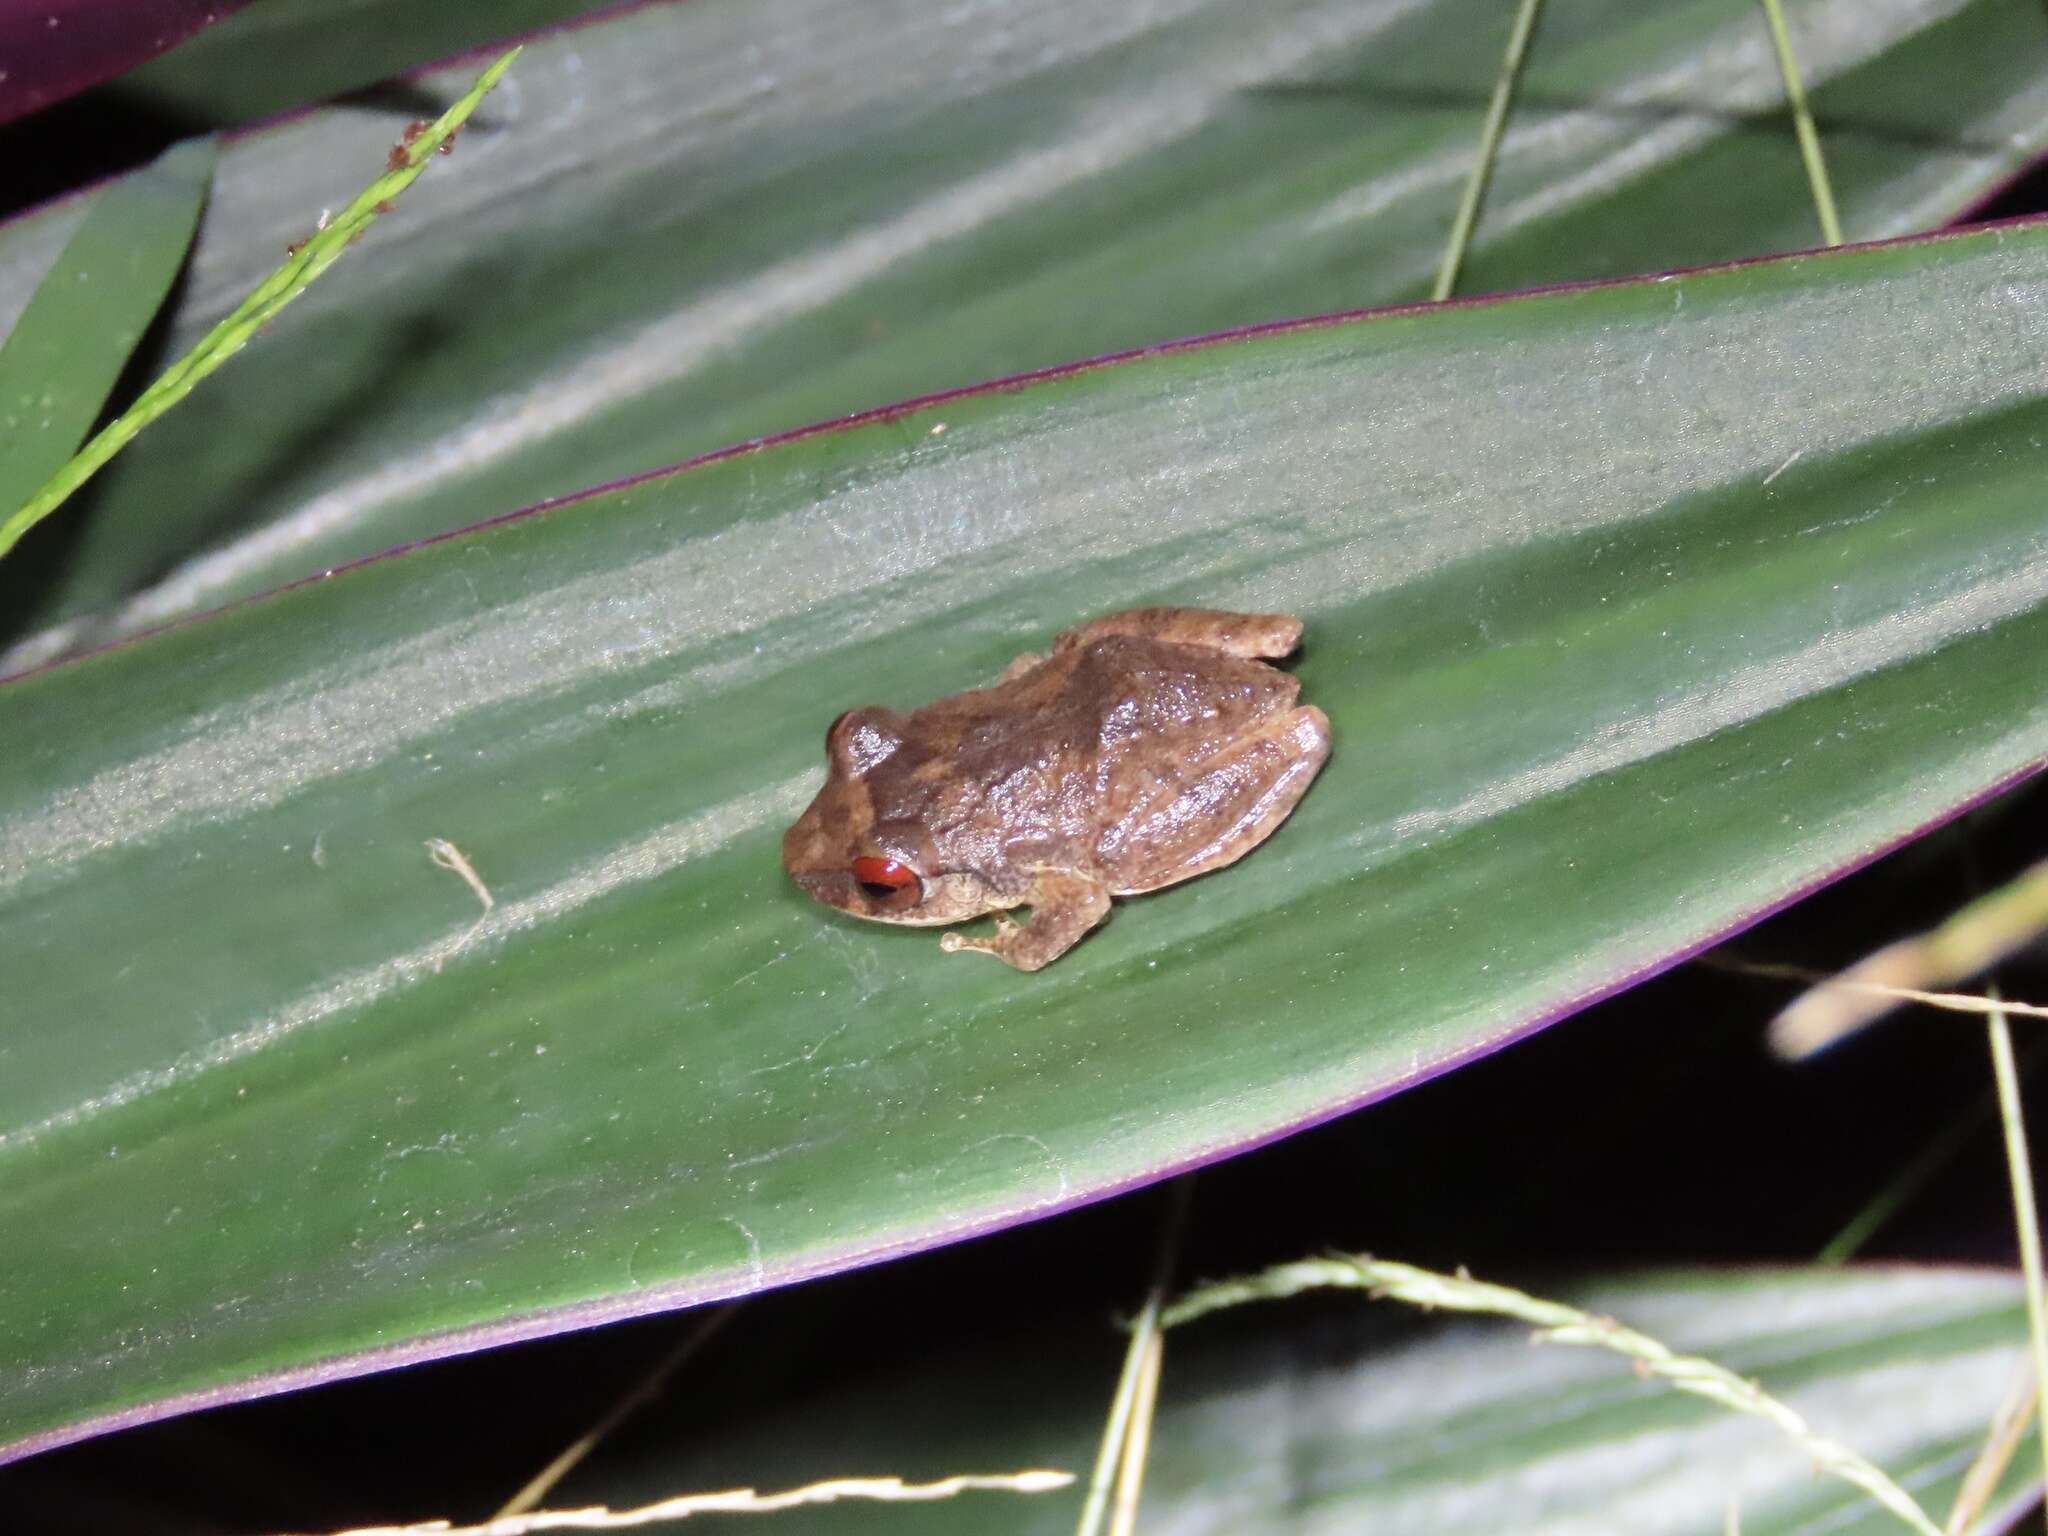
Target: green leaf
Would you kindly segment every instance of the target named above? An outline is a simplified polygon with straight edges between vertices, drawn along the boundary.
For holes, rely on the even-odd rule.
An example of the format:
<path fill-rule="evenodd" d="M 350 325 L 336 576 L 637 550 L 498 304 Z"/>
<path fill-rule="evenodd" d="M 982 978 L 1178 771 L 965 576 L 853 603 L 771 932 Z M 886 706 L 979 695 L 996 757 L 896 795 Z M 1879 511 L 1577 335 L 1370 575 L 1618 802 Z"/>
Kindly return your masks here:
<path fill-rule="evenodd" d="M 37 1235 L 0 1253 L 0 1438 L 48 1444 L 98 1422 L 776 1284 L 1048 1213 L 1287 1132 L 1443 1070 L 1679 957 L 2040 762 L 2048 748 L 2048 522 L 2037 482 L 2048 224 L 1501 301 L 1324 322 L 1149 353 L 794 437 L 361 566 L 0 688 L 0 971 L 11 978 L 0 1060 L 0 1230 Z M 862 924 L 804 900 L 778 868 L 777 837 L 818 781 L 825 723 L 853 703 L 911 704 L 972 684 L 1091 613 L 1158 599 L 1296 611 L 1309 622 L 1300 676 L 1337 736 L 1324 776 L 1273 841 L 1232 870 L 1123 905 L 1103 931 L 1037 976 L 939 952 L 932 932 Z M 429 849 L 456 848 L 493 894 L 489 911 Z"/>
<path fill-rule="evenodd" d="M 1425 296 L 1442 251 L 1511 18 L 1499 0 L 1293 0 L 1265 5 L 1047 6 L 1015 0 L 965 11 L 929 0 L 854 19 L 829 0 L 651 5 L 530 45 L 514 82 L 461 141 L 461 176 L 421 198 L 107 478 L 71 562 L 15 617 L 9 670 L 426 536 L 753 437 L 929 392 L 1176 336 Z M 1465 292 L 1667 268 L 1812 246 L 1820 240 L 1763 13 L 1749 0 L 1650 6 L 1556 0 L 1547 6 L 1466 273 Z M 1851 238 L 1901 235 L 1950 218 L 2048 144 L 2040 99 L 2048 21 L 2030 0 L 1815 0 L 1793 7 L 1793 30 Z M 172 344 L 189 347 L 326 208 L 345 203 L 403 120 L 461 91 L 474 65 L 409 83 L 419 102 L 316 112 L 237 139 L 224 162 L 236 195 L 213 218 Z M 34 219 L 8 231 L 0 255 L 41 238 Z"/>
<path fill-rule="evenodd" d="M 137 108 L 219 124 L 245 123 L 374 86 L 401 72 L 459 53 L 614 7 L 618 0 L 440 0 L 426 8 L 411 0 L 264 0 L 263 4 L 229 16 L 178 47 L 126 73 L 101 94 L 131 111 Z"/>
<path fill-rule="evenodd" d="M 1527 1329 L 1492 1321 L 1426 1320 L 1360 1300 L 1262 1313 L 1242 1324 L 1169 1333 L 1139 1528 L 1212 1536 L 1320 1536 L 1334 1532 L 1719 1533 L 1733 1499 L 1746 1536 L 1833 1531 L 1892 1536 L 1906 1528 L 1856 1490 L 1815 1475 L 1811 1459 L 1773 1428 L 1636 1377 L 1621 1361 L 1530 1342 Z M 907 1336 L 903 1366 L 846 1384 L 725 1383 L 715 1419 L 684 1385 L 564 1483 L 548 1505 L 631 1507 L 685 1491 L 746 1485 L 772 1491 L 835 1476 L 1063 1468 L 1081 1476 L 1074 1490 L 1032 1497 L 986 1493 L 928 1507 L 842 1505 L 775 1516 L 791 1532 L 985 1533 L 989 1536 L 1067 1536 L 1073 1529 L 1115 1378 L 1114 1338 L 1106 1324 L 1094 1332 L 1051 1329 L 939 1349 Z M 1565 1297 L 1758 1380 L 1825 1434 L 1877 1459 L 1939 1519 L 2023 1364 L 2026 1319 L 2017 1276 L 1952 1269 L 1686 1271 L 1612 1278 L 1571 1286 Z M 2016 1514 L 2036 1467 L 2025 1445 L 1990 1512 Z M 743 1313 L 728 1337 L 754 1351 L 768 1348 Z"/>
<path fill-rule="evenodd" d="M 0 345 L 0 518 L 13 511 L 80 446 L 183 265 L 213 178 L 216 151 L 211 139 L 177 145 L 152 164 L 98 192 Z"/>

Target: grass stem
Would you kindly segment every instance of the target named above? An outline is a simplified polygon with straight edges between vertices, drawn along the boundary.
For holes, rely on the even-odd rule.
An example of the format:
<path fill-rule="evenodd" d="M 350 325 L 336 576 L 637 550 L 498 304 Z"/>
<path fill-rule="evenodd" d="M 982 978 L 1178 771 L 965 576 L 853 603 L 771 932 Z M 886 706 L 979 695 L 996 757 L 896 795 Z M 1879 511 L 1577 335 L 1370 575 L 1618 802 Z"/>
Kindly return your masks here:
<path fill-rule="evenodd" d="M 494 1521 L 523 1514 L 539 1506 L 559 1481 L 569 1473 L 624 1420 L 663 1391 L 670 1377 L 696 1354 L 720 1331 L 740 1305 L 733 1301 L 711 1311 L 587 1431 L 554 1458 L 494 1514 Z"/>
<path fill-rule="evenodd" d="M 2034 1417 L 2040 1391 L 2031 1359 L 2023 1365 L 1998 1412 L 1985 1443 L 1963 1480 L 1945 1526 L 1945 1536 L 1966 1536 L 1988 1506 Z"/>
<path fill-rule="evenodd" d="M 131 406 L 92 438 L 24 503 L 0 518 L 0 556 L 4 556 L 30 528 L 53 512 L 147 426 L 181 402 L 195 386 L 237 352 L 316 279 L 420 175 L 431 155 L 445 147 L 522 50 L 514 48 L 498 58 L 445 114 L 394 148 L 386 170 L 339 214 L 316 229 L 220 323 L 154 381 Z"/>
<path fill-rule="evenodd" d="M 1149 1443 L 1163 1355 L 1163 1334 L 1155 1327 L 1149 1334 L 1142 1358 L 1135 1400 L 1124 1445 L 1117 1483 L 1117 1494 L 1109 1536 L 1133 1536 L 1149 1451 Z"/>
<path fill-rule="evenodd" d="M 1997 889 L 1968 903 L 1929 933 L 1890 943 L 1792 1001 L 1771 1024 L 1770 1039 L 1775 1052 L 1794 1059 L 1810 1055 L 1889 1012 L 1901 1000 L 1990 1012 L 1990 1002 L 1928 991 L 1986 970 L 2048 930 L 2048 861 L 2041 861 Z M 2031 1005 L 2005 1004 L 2003 1014 L 2039 1016 L 2048 1011 Z"/>
<path fill-rule="evenodd" d="M 1802 1448 L 1817 1468 L 1863 1490 L 1921 1536 L 1943 1535 L 1913 1497 L 1871 1461 L 1814 1431 L 1796 1411 L 1737 1374 L 1702 1358 L 1680 1355 L 1661 1343 L 1616 1321 L 1506 1287 L 1365 1256 L 1342 1255 L 1282 1265 L 1253 1276 L 1201 1286 L 1163 1310 L 1161 1327 L 1178 1327 L 1209 1313 L 1256 1300 L 1283 1298 L 1320 1288 L 1359 1288 L 1375 1299 L 1392 1299 L 1427 1310 L 1492 1314 L 1532 1324 L 1538 1340 L 1607 1349 L 1636 1361 L 1639 1371 L 1732 1410 L 1767 1420 Z"/>
<path fill-rule="evenodd" d="M 1439 301 L 1448 298 L 1454 290 L 1492 174 L 1516 88 L 1542 6 L 1542 0 L 1519 0 L 1509 42 L 1484 120 L 1477 159 L 1464 188 L 1431 297 Z"/>
<path fill-rule="evenodd" d="M 2048 1312 L 2044 1312 L 2043 1265 L 2037 1209 L 2017 1072 L 2008 1022 L 2002 1013 L 1992 1013 L 1987 1027 L 2005 1137 L 2018 1238 L 2027 1294 L 2031 1346 L 2037 1390 L 2048 1388 Z M 2039 1416 L 2044 1476 L 2048 1476 L 2048 1414 Z"/>
<path fill-rule="evenodd" d="M 1140 1392 L 1149 1350 L 1158 1334 L 1161 1297 L 1157 1293 L 1149 1296 L 1132 1327 L 1126 1355 L 1076 1529 L 1077 1536 L 1100 1536 L 1116 1486 L 1132 1419 Z"/>
<path fill-rule="evenodd" d="M 1906 1168 L 1871 1200 L 1815 1255 L 1818 1263 L 1832 1266 L 1847 1263 L 1896 1212 L 1922 1192 L 1955 1158 L 1990 1117 L 1995 1101 L 1984 1095 L 1968 1114 L 1957 1116 L 1913 1158 Z"/>
<path fill-rule="evenodd" d="M 1077 1528 L 1077 1536 L 1101 1536 L 1105 1518 L 1111 1516 L 1111 1494 L 1116 1496 L 1112 1533 L 1126 1533 L 1132 1528 L 1145 1465 L 1162 1356 L 1160 1317 L 1179 1252 L 1193 1190 L 1193 1176 L 1185 1176 L 1172 1185 L 1153 1278 L 1144 1304 L 1132 1325 L 1126 1355 Z"/>
<path fill-rule="evenodd" d="M 1830 246 L 1843 244 L 1843 235 L 1813 116 L 1797 66 L 1781 0 L 1762 0 L 1771 34 L 1825 243 Z"/>

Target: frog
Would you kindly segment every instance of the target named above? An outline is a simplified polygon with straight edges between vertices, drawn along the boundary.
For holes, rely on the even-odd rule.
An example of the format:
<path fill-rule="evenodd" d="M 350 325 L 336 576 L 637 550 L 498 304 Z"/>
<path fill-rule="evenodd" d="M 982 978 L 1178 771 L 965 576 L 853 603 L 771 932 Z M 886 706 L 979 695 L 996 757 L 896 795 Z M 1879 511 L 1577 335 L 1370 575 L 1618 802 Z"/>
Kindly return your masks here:
<path fill-rule="evenodd" d="M 948 931 L 939 938 L 943 952 L 988 954 L 1023 972 L 1037 971 L 1065 953 L 1110 916 L 1112 900 L 1174 885 L 1232 864 L 1268 838 L 1301 801 L 1329 755 L 1332 734 L 1324 711 L 1298 702 L 1300 679 L 1270 663 L 1295 651 L 1304 627 L 1296 617 L 1183 607 L 1143 607 L 1112 613 L 1059 633 L 1047 654 L 1020 654 L 990 683 L 908 711 L 863 706 L 838 715 L 826 733 L 827 781 L 782 840 L 784 869 L 814 899 L 856 917 L 893 924 L 948 927 L 994 913 L 992 938 Z M 1028 907 L 1027 923 L 1009 914 Z"/>

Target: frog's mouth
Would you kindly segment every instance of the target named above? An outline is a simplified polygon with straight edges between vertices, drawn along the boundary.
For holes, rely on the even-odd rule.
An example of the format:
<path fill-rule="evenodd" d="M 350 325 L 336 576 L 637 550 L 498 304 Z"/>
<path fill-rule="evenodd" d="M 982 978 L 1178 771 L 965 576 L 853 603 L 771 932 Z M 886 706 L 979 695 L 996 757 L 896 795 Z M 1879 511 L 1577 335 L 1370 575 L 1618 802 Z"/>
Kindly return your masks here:
<path fill-rule="evenodd" d="M 982 880 L 970 872 L 931 873 L 935 853 L 902 824 L 876 825 L 864 794 L 851 793 L 842 785 L 828 784 L 785 834 L 782 848 L 784 868 L 803 890 L 817 901 L 866 920 L 918 926 L 941 926 L 981 915 L 992 906 Z"/>
<path fill-rule="evenodd" d="M 944 920 L 926 916 L 921 910 L 927 888 L 922 880 L 914 876 L 905 886 L 891 886 L 859 880 L 852 871 L 841 869 L 791 871 L 799 886 L 819 902 L 870 920 L 917 924 Z"/>
<path fill-rule="evenodd" d="M 968 875 L 943 875 L 920 880 L 915 885 L 870 890 L 848 869 L 828 868 L 790 871 L 799 886 L 818 901 L 866 920 L 913 926 L 943 926 L 981 915 L 991 907 L 977 880 Z"/>

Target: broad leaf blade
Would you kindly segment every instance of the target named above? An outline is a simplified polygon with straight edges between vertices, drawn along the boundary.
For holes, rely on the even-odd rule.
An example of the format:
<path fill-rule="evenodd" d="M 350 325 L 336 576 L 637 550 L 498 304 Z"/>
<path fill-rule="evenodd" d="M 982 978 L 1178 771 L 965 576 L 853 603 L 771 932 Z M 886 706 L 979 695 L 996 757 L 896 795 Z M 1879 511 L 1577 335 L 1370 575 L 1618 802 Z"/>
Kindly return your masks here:
<path fill-rule="evenodd" d="M 1191 1536 L 1331 1536 L 1337 1533 L 1482 1531 L 1547 1536 L 1613 1531 L 1639 1536 L 1715 1536 L 1734 1500 L 1748 1536 L 1844 1531 L 1889 1536 L 1905 1527 L 1854 1489 L 1816 1474 L 1810 1459 L 1776 1429 L 1638 1377 L 1610 1354 L 1530 1345 L 1526 1329 L 1492 1321 L 1430 1319 L 1349 1297 L 1346 1304 L 1301 1304 L 1169 1336 L 1142 1506 L 1142 1527 Z M 1880 1462 L 1939 1521 L 2023 1363 L 2025 1310 L 2016 1276 L 1956 1269 L 1722 1271 L 1611 1278 L 1568 1288 L 1564 1298 L 1735 1370 L 1789 1401 L 1817 1430 Z M 684 1392 L 566 1482 L 549 1504 L 630 1507 L 688 1491 L 742 1485 L 772 1490 L 884 1470 L 916 1480 L 968 1469 L 1090 1468 L 1115 1377 L 1108 1327 L 1095 1338 L 1065 1330 L 938 1352 L 907 1339 L 904 1367 L 848 1385 L 787 1383 L 769 1400 L 738 1384 L 715 1423 L 693 1411 Z M 1032 1498 L 987 1494 L 923 1508 L 847 1504 L 776 1516 L 794 1532 L 884 1531 L 903 1536 L 971 1530 L 994 1536 L 1064 1536 L 1075 1528 L 1081 1491 Z M 2039 1469 L 2023 1452 L 1989 1512 L 2015 1514 Z"/>
<path fill-rule="evenodd" d="M 0 1098 L 0 1230 L 36 1236 L 0 1250 L 0 1435 L 46 1444 L 97 1422 L 775 1284 L 1064 1208 L 1370 1102 L 1656 969 L 2040 762 L 2047 747 L 2048 535 L 2037 472 L 2048 226 L 2036 225 L 1625 285 L 1317 324 L 1153 353 L 794 438 L 385 559 L 0 688 L 0 930 L 11 987 Z M 1090 612 L 1161 598 L 1294 610 L 1308 619 L 1304 689 L 1334 720 L 1337 752 L 1296 817 L 1242 865 L 1122 907 L 1104 931 L 1036 977 L 938 951 L 931 932 L 862 925 L 804 901 L 778 869 L 777 835 L 816 782 L 826 721 L 855 702 L 909 704 L 976 682 Z M 491 912 L 427 854 L 430 838 L 455 844 L 494 893 Z"/>
<path fill-rule="evenodd" d="M 948 387 L 1169 338 L 1424 295 L 1466 175 L 1509 14 L 1494 0 L 1298 0 L 1254 6 L 1184 0 L 1145 9 L 1015 1 L 967 12 L 923 0 L 853 15 L 825 0 L 696 0 L 644 8 L 534 44 L 449 168 L 355 261 L 115 468 L 70 565 L 18 624 L 9 669 L 515 508 L 746 439 Z M 1648 271 L 1811 246 L 1819 240 L 1763 17 L 1751 0 L 1659 6 L 1556 0 L 1548 8 L 1468 269 L 1467 291 Z M 2030 0 L 1814 0 L 1793 16 L 1851 236 L 1874 239 L 1939 224 L 2041 148 L 2048 20 Z M 467 83 L 470 67 L 419 81 L 401 108 L 337 107 L 237 141 L 174 344 L 186 345 L 379 161 L 404 120 Z"/>
<path fill-rule="evenodd" d="M 266 0 L 262 6 L 236 14 L 181 47 L 130 72 L 106 91 L 105 100 L 132 110 L 137 106 L 219 125 L 248 122 L 379 84 L 402 72 L 464 50 L 478 50 L 535 29 L 557 25 L 617 6 L 617 0 L 441 0 L 426 9 L 408 0 Z"/>
<path fill-rule="evenodd" d="M 197 140 L 175 147 L 152 165 L 101 190 L 0 344 L 0 518 L 13 511 L 62 466 L 83 441 L 183 265 L 210 186 L 216 155 L 212 140 Z"/>

